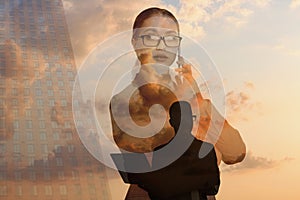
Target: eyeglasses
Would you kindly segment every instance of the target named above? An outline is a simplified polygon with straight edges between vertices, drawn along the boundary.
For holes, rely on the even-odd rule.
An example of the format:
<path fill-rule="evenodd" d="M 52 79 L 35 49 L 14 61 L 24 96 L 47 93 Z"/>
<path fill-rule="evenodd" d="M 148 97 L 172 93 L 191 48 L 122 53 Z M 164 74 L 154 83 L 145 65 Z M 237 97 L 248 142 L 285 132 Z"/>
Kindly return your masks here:
<path fill-rule="evenodd" d="M 167 47 L 177 47 L 179 46 L 182 39 L 180 36 L 170 36 L 172 35 L 166 36 L 148 35 L 140 35 L 142 36 L 138 36 L 143 39 L 143 44 L 148 47 L 157 47 L 159 44 L 162 39 Z"/>

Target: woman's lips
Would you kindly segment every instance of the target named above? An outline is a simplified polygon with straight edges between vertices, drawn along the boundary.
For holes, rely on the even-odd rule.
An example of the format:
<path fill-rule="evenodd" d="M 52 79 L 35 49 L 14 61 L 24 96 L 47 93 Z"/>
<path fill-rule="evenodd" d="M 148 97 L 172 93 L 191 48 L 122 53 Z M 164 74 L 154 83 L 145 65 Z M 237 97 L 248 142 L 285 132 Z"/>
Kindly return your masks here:
<path fill-rule="evenodd" d="M 164 60 L 168 59 L 168 57 L 164 55 L 154 55 L 153 58 L 157 61 L 166 61 Z"/>

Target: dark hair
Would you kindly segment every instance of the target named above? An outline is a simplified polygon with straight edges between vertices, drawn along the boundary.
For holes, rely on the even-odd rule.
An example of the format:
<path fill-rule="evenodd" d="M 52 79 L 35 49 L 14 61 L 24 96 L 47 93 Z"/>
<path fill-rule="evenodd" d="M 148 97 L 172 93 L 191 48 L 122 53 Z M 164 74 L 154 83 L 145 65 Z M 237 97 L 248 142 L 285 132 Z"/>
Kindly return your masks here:
<path fill-rule="evenodd" d="M 144 10 L 140 13 L 139 13 L 134 22 L 133 26 L 133 30 L 138 29 L 136 28 L 141 28 L 145 20 L 151 17 L 156 15 L 160 16 L 164 16 L 169 17 L 176 23 L 178 30 L 179 33 L 179 24 L 177 20 L 173 14 L 169 11 L 165 9 L 157 8 L 159 7 L 152 7 L 145 10 Z"/>

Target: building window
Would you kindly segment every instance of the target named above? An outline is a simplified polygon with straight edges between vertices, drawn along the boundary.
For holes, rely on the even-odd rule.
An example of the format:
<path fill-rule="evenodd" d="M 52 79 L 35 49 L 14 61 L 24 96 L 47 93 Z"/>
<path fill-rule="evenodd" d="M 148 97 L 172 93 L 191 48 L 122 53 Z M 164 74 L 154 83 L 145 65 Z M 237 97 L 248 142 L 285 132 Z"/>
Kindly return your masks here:
<path fill-rule="evenodd" d="M 41 96 L 42 94 L 42 90 L 40 89 L 36 89 L 35 92 L 36 97 L 37 96 Z"/>
<path fill-rule="evenodd" d="M 30 100 L 27 98 L 25 98 L 24 101 L 24 105 L 27 107 L 31 106 L 30 105 Z"/>
<path fill-rule="evenodd" d="M 72 138 L 72 132 L 67 132 L 66 135 L 66 139 L 68 140 L 72 140 L 73 136 Z"/>
<path fill-rule="evenodd" d="M 51 124 L 52 128 L 58 128 L 58 125 L 56 121 L 52 121 Z"/>
<path fill-rule="evenodd" d="M 18 100 L 16 99 L 12 99 L 12 106 L 18 106 Z"/>
<path fill-rule="evenodd" d="M 61 106 L 66 107 L 67 105 L 67 101 L 65 100 L 61 100 Z"/>
<path fill-rule="evenodd" d="M 91 195 L 95 195 L 96 193 L 96 189 L 94 185 L 89 185 L 89 192 Z"/>
<path fill-rule="evenodd" d="M 24 70 L 23 73 L 23 74 L 25 77 L 29 76 L 29 71 L 28 70 Z"/>
<path fill-rule="evenodd" d="M 45 155 L 43 158 L 43 163 L 44 167 L 49 167 L 49 164 L 48 155 Z"/>
<path fill-rule="evenodd" d="M 13 95 L 11 96 L 17 96 L 18 94 L 18 89 L 16 88 L 12 88 L 11 94 Z"/>
<path fill-rule="evenodd" d="M 26 133 L 27 137 L 26 137 L 28 141 L 29 141 L 33 140 L 33 136 L 32 132 L 28 132 Z"/>
<path fill-rule="evenodd" d="M 5 88 L 0 88 L 0 95 L 3 96 L 5 95 Z"/>
<path fill-rule="evenodd" d="M 61 153 L 61 151 L 62 147 L 59 145 L 55 145 L 55 153 Z"/>
<path fill-rule="evenodd" d="M 47 80 L 46 84 L 48 85 L 46 86 L 50 86 L 48 87 L 52 86 L 52 81 L 51 80 Z"/>
<path fill-rule="evenodd" d="M 69 81 L 69 86 L 71 89 L 72 87 L 73 89 L 74 81 Z"/>
<path fill-rule="evenodd" d="M 17 109 L 13 109 L 12 112 L 14 117 L 16 118 L 20 115 L 19 114 Z"/>
<path fill-rule="evenodd" d="M 69 160 L 70 158 L 70 162 L 71 166 L 75 166 L 73 167 L 78 166 L 78 163 L 76 157 L 70 157 Z"/>
<path fill-rule="evenodd" d="M 45 132 L 40 132 L 40 140 L 46 140 L 47 139 L 46 134 Z"/>
<path fill-rule="evenodd" d="M 32 129 L 32 120 L 26 120 L 26 128 L 28 129 Z"/>
<path fill-rule="evenodd" d="M 30 83 L 28 79 L 25 79 L 24 81 L 24 85 L 25 87 L 29 87 L 30 85 Z"/>
<path fill-rule="evenodd" d="M 58 132 L 54 132 L 53 135 L 53 139 L 55 140 L 59 140 L 59 133 Z"/>
<path fill-rule="evenodd" d="M 22 196 L 22 186 L 18 185 L 16 188 L 16 195 L 18 196 Z"/>
<path fill-rule="evenodd" d="M 34 157 L 30 156 L 28 158 L 28 165 L 30 166 L 34 166 Z"/>
<path fill-rule="evenodd" d="M 69 146 L 68 144 L 68 151 L 69 153 L 73 153 L 75 149 L 74 145 L 70 144 Z"/>
<path fill-rule="evenodd" d="M 37 196 L 38 194 L 38 190 L 36 185 L 35 184 L 32 188 L 32 194 L 33 196 Z"/>
<path fill-rule="evenodd" d="M 48 71 L 45 72 L 46 77 L 50 78 L 51 77 L 51 73 Z"/>
<path fill-rule="evenodd" d="M 67 65 L 66 63 L 66 67 L 71 69 L 72 68 L 72 64 L 68 63 Z"/>
<path fill-rule="evenodd" d="M 57 70 L 61 70 L 62 69 L 61 64 L 57 63 L 55 65 Z"/>
<path fill-rule="evenodd" d="M 18 76 L 17 75 L 17 71 L 15 70 L 11 70 L 11 75 L 14 77 Z M 15 66 L 15 61 L 14 64 L 11 65 Z"/>
<path fill-rule="evenodd" d="M 65 185 L 60 185 L 59 188 L 61 196 L 62 195 L 67 195 L 67 189 Z"/>
<path fill-rule="evenodd" d="M 20 153 L 20 145 L 19 144 L 15 144 L 13 145 L 14 149 L 14 153 Z"/>
<path fill-rule="evenodd" d="M 19 132 L 15 132 L 17 131 L 13 132 L 13 140 L 18 141 L 20 139 L 20 135 Z"/>
<path fill-rule="evenodd" d="M 35 74 L 35 78 L 39 78 L 40 76 L 40 75 L 39 71 L 35 71 L 34 74 Z"/>
<path fill-rule="evenodd" d="M 36 179 L 36 172 L 34 171 L 29 171 L 29 179 L 33 181 L 37 180 Z"/>
<path fill-rule="evenodd" d="M 41 80 L 40 79 L 36 79 L 35 82 L 35 86 L 37 87 L 41 87 Z"/>
<path fill-rule="evenodd" d="M 51 178 L 51 176 L 50 171 L 44 171 L 44 180 L 50 180 Z"/>
<path fill-rule="evenodd" d="M 58 82 L 58 86 L 61 87 L 63 87 L 64 86 L 64 82 L 60 80 Z"/>
<path fill-rule="evenodd" d="M 45 129 L 46 125 L 45 127 L 45 121 L 44 120 L 40 120 L 39 123 L 39 128 L 41 129 Z"/>
<path fill-rule="evenodd" d="M 49 56 L 46 54 L 44 54 L 44 59 L 47 60 L 49 59 Z"/>
<path fill-rule="evenodd" d="M 6 152 L 6 144 L 0 144 L 0 154 L 5 154 Z"/>
<path fill-rule="evenodd" d="M 56 165 L 59 166 L 63 166 L 63 161 L 61 157 L 57 157 L 56 160 Z"/>
<path fill-rule="evenodd" d="M 43 116 L 44 118 L 44 111 L 43 110 L 39 110 L 37 111 L 38 117 L 42 118 Z"/>
<path fill-rule="evenodd" d="M 26 109 L 25 112 L 25 116 L 27 117 L 31 117 L 31 110 L 30 109 Z"/>
<path fill-rule="evenodd" d="M 63 111 L 63 115 L 64 117 L 68 117 L 69 115 L 69 111 Z"/>
<path fill-rule="evenodd" d="M 6 171 L 0 171 L 0 181 L 4 181 L 8 179 L 7 178 Z"/>
<path fill-rule="evenodd" d="M 30 94 L 30 89 L 28 88 L 24 88 L 24 94 L 25 96 L 29 96 Z"/>
<path fill-rule="evenodd" d="M 58 179 L 60 180 L 64 180 L 65 179 L 64 174 L 64 172 L 62 171 L 58 171 Z"/>
<path fill-rule="evenodd" d="M 29 154 L 33 154 L 34 152 L 34 145 L 33 144 L 29 144 L 27 145 L 28 151 Z"/>
<path fill-rule="evenodd" d="M 93 174 L 91 170 L 88 170 L 87 173 L 87 179 L 91 180 L 92 178 L 93 180 Z"/>
<path fill-rule="evenodd" d="M 69 121 L 66 121 L 64 124 L 65 128 L 71 128 L 71 125 Z"/>
<path fill-rule="evenodd" d="M 5 77 L 5 69 L 0 69 L 0 77 Z M 1 67 L 4 67 L 4 64 L 2 64 Z M 2 80 L 3 80 L 3 79 L 2 78 Z M 3 85 L 3 84 L 2 83 L 2 85 Z"/>
<path fill-rule="evenodd" d="M 73 78 L 73 72 L 69 71 L 68 72 L 67 74 L 69 78 Z"/>
<path fill-rule="evenodd" d="M 39 67 L 39 63 L 38 62 L 34 62 L 33 65 L 36 69 L 37 68 Z"/>
<path fill-rule="evenodd" d="M 58 71 L 56 72 L 57 76 L 58 77 L 62 77 L 62 71 Z"/>
<path fill-rule="evenodd" d="M 0 129 L 4 129 L 5 127 L 5 119 L 0 119 Z"/>
<path fill-rule="evenodd" d="M 6 168 L 7 166 L 7 159 L 4 157 L 0 157 L 0 168 Z"/>
<path fill-rule="evenodd" d="M 37 99 L 37 105 L 39 106 L 43 106 L 44 103 L 42 99 Z"/>
<path fill-rule="evenodd" d="M 14 176 L 15 174 L 15 180 L 17 181 L 19 181 L 23 178 L 21 177 L 22 175 L 20 171 L 15 171 Z"/>
<path fill-rule="evenodd" d="M 79 179 L 79 175 L 78 171 L 74 170 L 73 169 L 71 173 L 72 175 L 72 179 L 74 180 L 78 180 Z"/>
<path fill-rule="evenodd" d="M 37 60 L 38 59 L 37 54 L 32 54 L 32 59 Z"/>
<path fill-rule="evenodd" d="M 26 61 L 23 61 L 22 64 L 22 65 L 25 69 L 28 65 Z"/>
<path fill-rule="evenodd" d="M 0 196 L 6 196 L 7 194 L 7 186 L 5 185 L 1 185 L 0 188 Z"/>
<path fill-rule="evenodd" d="M 48 152 L 48 145 L 46 144 L 42 144 L 41 147 L 42 153 L 47 154 Z"/>
<path fill-rule="evenodd" d="M 3 106 L 5 105 L 5 100 L 0 98 L 0 105 Z"/>
<path fill-rule="evenodd" d="M 52 195 L 52 187 L 50 185 L 46 185 L 45 188 L 45 195 L 50 196 Z"/>
<path fill-rule="evenodd" d="M 54 94 L 53 90 L 48 90 L 48 96 L 53 96 Z"/>
<path fill-rule="evenodd" d="M 66 96 L 66 94 L 64 90 L 60 90 L 60 92 L 59 90 L 60 96 Z"/>
<path fill-rule="evenodd" d="M 80 184 L 75 184 L 74 186 L 74 190 L 78 196 L 79 195 L 81 194 L 81 188 Z"/>
<path fill-rule="evenodd" d="M 19 129 L 19 121 L 18 120 L 14 120 L 13 123 L 13 128 L 15 129 Z"/>

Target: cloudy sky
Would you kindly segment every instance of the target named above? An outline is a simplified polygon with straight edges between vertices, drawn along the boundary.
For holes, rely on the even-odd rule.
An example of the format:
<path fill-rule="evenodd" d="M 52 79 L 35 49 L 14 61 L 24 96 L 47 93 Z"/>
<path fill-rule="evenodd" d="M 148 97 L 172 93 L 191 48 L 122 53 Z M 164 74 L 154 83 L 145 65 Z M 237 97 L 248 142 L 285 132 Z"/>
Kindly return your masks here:
<path fill-rule="evenodd" d="M 298 113 L 300 112 L 300 0 L 206 0 L 200 1 L 162 0 L 144 1 L 134 0 L 128 5 L 129 0 L 89 0 L 85 1 L 77 0 L 64 0 L 64 5 L 71 38 L 78 69 L 91 51 L 100 43 L 121 32 L 130 30 L 135 16 L 142 10 L 151 6 L 157 6 L 171 10 L 179 20 L 182 33 L 198 41 L 206 50 L 211 58 L 217 66 L 224 82 L 227 101 L 227 117 L 233 126 L 238 129 L 247 145 L 248 153 L 243 163 L 233 166 L 221 166 L 222 170 L 221 177 L 222 183 L 217 199 L 227 200 L 278 199 L 299 199 L 300 195 L 296 187 L 300 179 L 300 152 L 298 147 L 300 140 L 300 129 Z M 110 182 L 113 199 L 123 199 L 127 186 L 113 176 Z"/>

